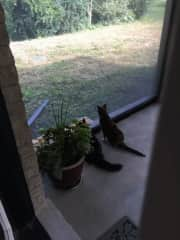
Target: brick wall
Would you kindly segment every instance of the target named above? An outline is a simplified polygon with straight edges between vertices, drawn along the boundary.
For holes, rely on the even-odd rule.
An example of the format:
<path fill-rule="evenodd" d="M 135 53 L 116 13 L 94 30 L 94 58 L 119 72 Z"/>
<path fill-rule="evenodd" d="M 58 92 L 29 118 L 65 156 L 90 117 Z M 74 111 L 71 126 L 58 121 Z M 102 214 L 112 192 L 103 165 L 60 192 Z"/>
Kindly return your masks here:
<path fill-rule="evenodd" d="M 26 116 L 20 88 L 19 84 L 17 71 L 15 65 L 14 59 L 11 51 L 9 47 L 9 40 L 5 25 L 5 19 L 3 9 L 0 3 L 0 89 L 4 97 L 9 115 L 10 120 L 14 134 L 18 151 L 20 157 L 26 180 L 32 200 L 36 214 L 45 204 L 45 198 L 41 179 L 38 168 L 36 156 L 33 149 L 32 145 L 31 134 L 30 130 L 27 124 Z"/>

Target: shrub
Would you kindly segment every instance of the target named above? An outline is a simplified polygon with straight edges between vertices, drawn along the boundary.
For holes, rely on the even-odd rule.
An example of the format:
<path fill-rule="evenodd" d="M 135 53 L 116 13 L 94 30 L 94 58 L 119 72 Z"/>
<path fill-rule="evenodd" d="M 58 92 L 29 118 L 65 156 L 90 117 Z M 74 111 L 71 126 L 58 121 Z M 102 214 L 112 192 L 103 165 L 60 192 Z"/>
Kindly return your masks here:
<path fill-rule="evenodd" d="M 134 13 L 136 18 L 138 19 L 143 15 L 146 10 L 147 0 L 130 0 L 129 7 Z"/>
<path fill-rule="evenodd" d="M 109 24 L 119 22 L 126 22 L 142 16 L 146 10 L 146 6 L 147 0 L 42 0 L 1 0 L 5 10 L 7 21 L 7 25 L 10 36 L 12 40 L 21 40 L 39 37 L 39 36 L 43 36 L 54 35 L 66 32 L 71 32 L 86 28 L 90 26 L 89 23 L 91 24 L 90 16 L 92 16 L 92 23 L 97 24 Z"/>
<path fill-rule="evenodd" d="M 62 21 L 60 21 L 59 29 L 59 33 L 69 32 L 73 32 L 84 28 L 88 26 L 87 7 L 87 0 L 82 1 L 80 0 L 75 0 L 71 1 L 59 1 L 59 7 L 63 9 L 64 11 L 64 15 Z"/>
<path fill-rule="evenodd" d="M 10 36 L 12 39 L 17 40 L 22 40 L 28 38 L 32 38 L 36 35 L 33 32 L 33 27 L 34 29 L 33 23 L 32 14 L 30 6 L 25 0 L 17 0 L 13 2 L 10 0 L 3 0 L 2 3 L 4 7 L 6 16 L 6 22 Z"/>
<path fill-rule="evenodd" d="M 63 9 L 57 6 L 56 2 L 53 0 L 42 0 L 44 1 L 36 0 L 15 0 L 13 3 L 12 0 L 3 0 L 2 3 L 4 7 L 6 15 L 7 25 L 8 29 L 11 39 L 16 40 L 21 40 L 34 38 L 40 36 L 45 36 L 55 34 L 59 31 L 60 22 L 64 16 Z"/>
<path fill-rule="evenodd" d="M 131 19 L 131 15 L 128 7 L 129 5 L 129 0 L 110 0 L 106 1 L 102 0 L 98 0 L 95 4 L 95 6 L 93 12 L 93 23 L 99 23 L 97 22 L 106 23 L 112 23 L 118 21 L 128 21 Z"/>
<path fill-rule="evenodd" d="M 64 10 L 61 6 L 60 6 L 53 0 L 42 0 L 44 1 L 38 0 L 28 0 L 31 1 L 31 7 L 33 18 L 34 23 L 35 27 L 35 33 L 36 37 L 41 36 L 43 36 L 54 35 L 58 33 L 60 28 L 60 23 L 63 19 L 65 15 Z"/>

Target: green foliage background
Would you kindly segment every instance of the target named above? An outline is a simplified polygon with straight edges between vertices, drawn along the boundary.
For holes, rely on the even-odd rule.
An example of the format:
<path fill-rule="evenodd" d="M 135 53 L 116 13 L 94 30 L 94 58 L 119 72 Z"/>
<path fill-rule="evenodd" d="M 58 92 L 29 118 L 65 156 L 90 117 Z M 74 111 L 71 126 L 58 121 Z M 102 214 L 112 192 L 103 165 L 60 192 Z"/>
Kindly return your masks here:
<path fill-rule="evenodd" d="M 59 34 L 67 32 L 71 32 L 90 27 L 93 24 L 108 24 L 131 21 L 142 16 L 146 8 L 146 0 L 1 0 L 2 4 L 4 7 L 6 15 L 6 21 L 10 36 L 12 40 L 21 40 L 53 35 Z M 89 22 L 90 13 L 92 17 Z"/>

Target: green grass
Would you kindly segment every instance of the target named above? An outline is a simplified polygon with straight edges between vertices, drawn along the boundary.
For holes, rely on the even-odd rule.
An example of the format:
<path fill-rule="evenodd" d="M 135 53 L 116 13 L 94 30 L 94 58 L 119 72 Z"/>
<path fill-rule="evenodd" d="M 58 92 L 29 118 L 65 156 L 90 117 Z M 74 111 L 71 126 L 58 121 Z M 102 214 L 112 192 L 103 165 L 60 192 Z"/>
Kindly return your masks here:
<path fill-rule="evenodd" d="M 65 34 L 60 36 L 21 42 L 15 42 L 10 45 L 12 49 L 16 60 L 16 64 L 18 69 L 25 103 L 28 116 L 34 111 L 45 98 L 49 98 L 50 102 L 57 100 L 59 94 L 63 94 L 72 104 L 70 111 L 70 118 L 88 116 L 94 119 L 97 118 L 96 109 L 96 105 L 100 104 L 107 103 L 110 111 L 115 110 L 144 96 L 151 95 L 156 87 L 155 73 L 163 18 L 165 1 L 161 0 L 153 0 L 149 3 L 146 15 L 143 18 L 136 22 L 102 27 L 71 34 Z M 34 127 L 37 133 L 38 128 L 49 126 L 52 120 L 49 106 L 37 121 Z"/>
<path fill-rule="evenodd" d="M 142 19 L 144 21 L 151 22 L 158 21 L 162 21 L 162 20 L 164 16 L 164 11 L 166 4 L 166 0 L 151 0 L 148 2 L 148 6 L 147 11 L 145 15 Z"/>

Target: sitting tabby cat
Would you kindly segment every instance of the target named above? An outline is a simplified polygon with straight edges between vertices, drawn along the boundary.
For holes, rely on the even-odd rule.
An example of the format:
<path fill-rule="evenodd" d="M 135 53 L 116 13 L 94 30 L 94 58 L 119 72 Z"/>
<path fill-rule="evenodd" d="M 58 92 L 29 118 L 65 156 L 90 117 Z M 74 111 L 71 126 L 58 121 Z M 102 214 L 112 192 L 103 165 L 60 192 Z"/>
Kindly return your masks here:
<path fill-rule="evenodd" d="M 107 106 L 105 103 L 102 107 L 100 106 L 97 107 L 100 121 L 100 125 L 101 125 L 104 137 L 105 140 L 107 138 L 109 142 L 112 146 L 114 146 L 118 147 L 127 151 L 135 154 L 139 156 L 145 157 L 146 156 L 142 153 L 126 145 L 126 144 L 124 141 L 124 135 L 123 133 L 111 119 L 108 114 L 107 110 Z"/>
<path fill-rule="evenodd" d="M 101 145 L 97 138 L 92 133 L 91 144 L 91 148 L 90 152 L 86 155 L 85 160 L 86 161 L 89 163 L 94 165 L 99 168 L 104 169 L 104 170 L 113 172 L 115 171 L 119 171 L 121 170 L 123 166 L 120 164 L 113 164 L 108 162 L 104 159 L 104 155 L 103 154 Z"/>

